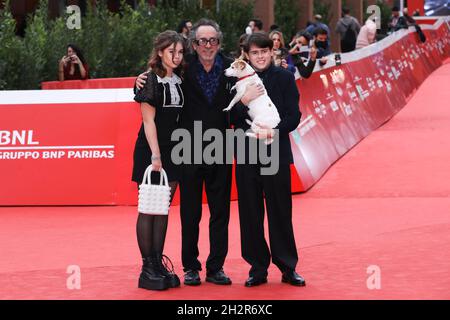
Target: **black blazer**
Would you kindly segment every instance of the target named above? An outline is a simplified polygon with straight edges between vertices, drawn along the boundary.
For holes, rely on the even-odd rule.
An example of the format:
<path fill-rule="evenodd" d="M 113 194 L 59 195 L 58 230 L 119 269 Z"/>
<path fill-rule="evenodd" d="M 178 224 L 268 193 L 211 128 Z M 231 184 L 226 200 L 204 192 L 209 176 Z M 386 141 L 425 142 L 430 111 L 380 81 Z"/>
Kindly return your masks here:
<path fill-rule="evenodd" d="M 214 97 L 211 104 L 203 92 L 198 82 L 197 77 L 198 68 L 196 62 L 198 59 L 196 52 L 193 55 L 186 58 L 187 62 L 185 69 L 182 87 L 185 99 L 185 104 L 181 113 L 179 127 L 188 130 L 191 135 L 191 163 L 194 163 L 195 144 L 193 140 L 202 138 L 194 135 L 194 121 L 201 121 L 202 129 L 202 134 L 209 129 L 218 129 L 222 134 L 224 143 L 221 145 L 223 157 L 221 161 L 225 164 L 226 158 L 226 152 L 225 135 L 226 129 L 230 128 L 230 124 L 229 113 L 222 110 L 229 104 L 233 96 L 230 91 L 237 79 L 224 76 L 224 70 L 229 67 L 233 60 L 221 54 L 223 65 L 223 71 L 220 76 L 219 86 Z M 202 150 L 213 142 L 207 141 L 202 143 Z"/>
<path fill-rule="evenodd" d="M 218 129 L 223 132 L 230 126 L 229 116 L 227 112 L 221 111 L 227 107 L 232 98 L 230 91 L 235 82 L 235 78 L 226 77 L 222 71 L 220 78 L 220 83 L 212 103 L 209 103 L 200 86 L 197 79 L 197 73 L 196 60 L 198 60 L 197 53 L 193 55 L 186 57 L 187 62 L 185 67 L 184 78 L 182 87 L 185 98 L 185 103 L 180 120 L 180 127 L 187 129 L 189 132 L 193 132 L 194 125 L 194 121 L 202 121 L 202 125 L 203 131 L 212 128 Z M 217 53 L 222 57 L 223 65 L 223 71 L 234 61 L 221 53 Z"/>
<path fill-rule="evenodd" d="M 280 164 L 289 164 L 293 163 L 293 158 L 289 135 L 290 132 L 297 128 L 300 122 L 301 114 L 299 107 L 299 94 L 293 74 L 285 69 L 271 65 L 268 69 L 258 74 L 262 80 L 270 98 L 276 106 L 280 115 L 281 120 L 278 126 L 275 128 L 279 130 L 279 156 Z M 246 123 L 245 119 L 250 119 L 247 113 L 248 108 L 239 102 L 231 111 L 231 122 L 236 129 L 248 130 L 250 126 Z"/>

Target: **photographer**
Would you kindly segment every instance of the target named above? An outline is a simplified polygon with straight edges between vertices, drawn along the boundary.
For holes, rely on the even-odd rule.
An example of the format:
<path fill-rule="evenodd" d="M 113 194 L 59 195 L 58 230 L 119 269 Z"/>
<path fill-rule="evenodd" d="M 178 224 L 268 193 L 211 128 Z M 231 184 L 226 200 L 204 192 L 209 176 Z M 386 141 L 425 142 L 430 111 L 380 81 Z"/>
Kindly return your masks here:
<path fill-rule="evenodd" d="M 312 35 L 305 31 L 300 31 L 302 32 L 297 33 L 294 39 L 291 43 L 291 48 L 289 52 L 293 60 L 294 64 L 297 68 L 302 78 L 309 78 L 313 71 L 315 66 L 317 55 L 317 50 L 315 46 L 309 47 L 309 44 L 312 39 Z"/>
<path fill-rule="evenodd" d="M 70 80 L 84 80 L 89 78 L 88 66 L 80 49 L 76 46 L 70 43 L 67 47 L 67 55 L 63 56 L 59 63 L 59 81 Z"/>
<path fill-rule="evenodd" d="M 269 35 L 270 38 L 273 42 L 273 50 L 274 54 L 273 58 L 273 62 L 275 66 L 280 66 L 290 71 L 295 74 L 295 67 L 293 63 L 292 57 L 290 55 L 288 50 L 285 46 L 284 38 L 282 32 L 277 30 L 273 30 Z"/>

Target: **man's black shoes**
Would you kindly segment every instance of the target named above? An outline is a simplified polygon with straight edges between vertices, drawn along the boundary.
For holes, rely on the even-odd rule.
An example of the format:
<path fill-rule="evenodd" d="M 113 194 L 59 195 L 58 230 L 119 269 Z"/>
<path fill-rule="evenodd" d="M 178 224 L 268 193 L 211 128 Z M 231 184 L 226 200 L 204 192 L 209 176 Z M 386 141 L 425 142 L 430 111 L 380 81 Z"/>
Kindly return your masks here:
<path fill-rule="evenodd" d="M 246 280 L 245 285 L 246 287 L 250 287 L 259 286 L 259 285 L 267 283 L 267 277 L 253 277 L 251 276 Z"/>
<path fill-rule="evenodd" d="M 231 285 L 232 283 L 231 279 L 224 273 L 223 269 L 218 270 L 220 271 L 214 272 L 209 272 L 208 270 L 207 274 L 206 281 L 212 283 L 220 285 Z"/>
<path fill-rule="evenodd" d="M 199 273 L 197 270 L 189 270 L 185 273 L 184 278 L 184 284 L 187 285 L 192 286 L 196 286 L 201 284 Z"/>
<path fill-rule="evenodd" d="M 304 278 L 299 275 L 293 270 L 292 271 L 288 271 L 282 274 L 282 282 L 284 283 L 288 283 L 295 286 L 305 286 L 306 284 Z"/>

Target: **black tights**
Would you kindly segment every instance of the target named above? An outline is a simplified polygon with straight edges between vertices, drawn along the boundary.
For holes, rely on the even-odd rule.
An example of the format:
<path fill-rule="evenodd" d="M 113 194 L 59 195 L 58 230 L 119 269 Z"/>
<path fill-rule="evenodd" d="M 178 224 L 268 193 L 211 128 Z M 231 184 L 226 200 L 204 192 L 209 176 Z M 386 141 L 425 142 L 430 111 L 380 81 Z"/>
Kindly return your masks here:
<path fill-rule="evenodd" d="M 154 253 L 158 253 L 162 254 L 163 252 L 166 234 L 168 223 L 168 215 L 157 215 L 145 214 L 139 213 L 137 223 L 136 229 L 137 233 L 137 239 L 142 258 L 150 257 Z M 171 189 L 171 202 L 177 187 L 177 182 L 168 182 Z"/>

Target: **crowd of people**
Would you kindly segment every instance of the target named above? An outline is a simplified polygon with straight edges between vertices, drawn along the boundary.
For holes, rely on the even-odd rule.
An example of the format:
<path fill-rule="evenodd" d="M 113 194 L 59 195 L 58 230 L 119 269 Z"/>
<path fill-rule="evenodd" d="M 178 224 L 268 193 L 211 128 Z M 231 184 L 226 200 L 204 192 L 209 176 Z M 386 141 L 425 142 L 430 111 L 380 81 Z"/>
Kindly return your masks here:
<path fill-rule="evenodd" d="M 269 35 L 274 44 L 273 57 L 273 63 L 286 69 L 300 77 L 307 78 L 312 74 L 317 58 L 321 67 L 327 63 L 327 56 L 332 53 L 330 39 L 332 35 L 329 26 L 323 22 L 321 14 L 316 14 L 313 21 L 308 21 L 305 29 L 296 33 L 288 44 L 286 44 L 286 37 L 277 25 L 270 26 Z M 343 7 L 342 16 L 337 23 L 335 29 L 335 34 L 340 40 L 340 48 L 342 53 L 349 52 L 368 46 L 377 40 L 377 23 L 376 18 L 369 18 L 362 24 L 350 14 L 350 9 Z M 72 44 L 68 44 L 66 53 L 59 62 L 59 80 L 84 80 L 89 78 L 89 68 L 80 48 Z M 404 8 L 402 16 L 399 8 L 395 6 L 392 9 L 392 14 L 388 24 L 388 33 L 414 25 L 422 41 L 425 41 L 424 36 L 413 17 L 408 14 L 408 9 Z M 263 31 L 263 22 L 257 18 L 250 20 L 239 40 L 238 47 L 234 54 L 235 58 L 241 56 L 243 51 L 242 44 L 248 36 L 254 33 Z M 193 54 L 192 44 L 189 38 L 193 25 L 191 20 L 181 20 L 175 31 L 183 37 L 185 54 Z M 413 16 L 419 15 L 418 10 L 414 10 Z"/>

